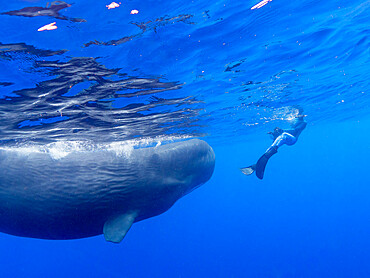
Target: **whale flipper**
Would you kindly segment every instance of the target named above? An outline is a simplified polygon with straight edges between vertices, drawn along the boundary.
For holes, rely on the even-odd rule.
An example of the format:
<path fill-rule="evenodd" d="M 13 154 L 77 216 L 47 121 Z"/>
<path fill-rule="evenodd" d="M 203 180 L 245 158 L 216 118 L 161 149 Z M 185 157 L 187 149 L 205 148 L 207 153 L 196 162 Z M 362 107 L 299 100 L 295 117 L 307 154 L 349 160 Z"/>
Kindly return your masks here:
<path fill-rule="evenodd" d="M 137 212 L 130 212 L 132 213 L 121 214 L 110 219 L 105 222 L 103 230 L 104 236 L 106 240 L 107 241 L 115 243 L 120 243 L 123 239 L 128 231 L 130 229 L 138 214 Z"/>

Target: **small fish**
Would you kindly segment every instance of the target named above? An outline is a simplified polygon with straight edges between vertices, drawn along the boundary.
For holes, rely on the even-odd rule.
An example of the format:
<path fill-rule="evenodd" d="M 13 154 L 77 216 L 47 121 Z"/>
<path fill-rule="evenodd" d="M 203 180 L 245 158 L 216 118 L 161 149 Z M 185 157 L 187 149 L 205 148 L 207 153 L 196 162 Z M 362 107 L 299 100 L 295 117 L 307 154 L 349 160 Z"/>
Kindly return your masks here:
<path fill-rule="evenodd" d="M 271 0 L 264 0 L 260 2 L 251 8 L 251 10 L 256 9 L 258 9 L 266 5 L 267 3 L 273 1 Z"/>
<path fill-rule="evenodd" d="M 54 22 L 49 24 L 48 24 L 39 28 L 37 31 L 53 30 L 57 29 L 56 22 Z"/>
<path fill-rule="evenodd" d="M 72 5 L 62 1 L 55 1 L 50 4 L 50 7 L 46 6 L 45 8 L 43 7 L 26 7 L 22 9 L 2 13 L 0 13 L 5 15 L 20 16 L 27 17 L 48 16 L 53 17 L 57 19 L 65 20 L 69 20 L 73 22 L 86 22 L 86 20 L 85 19 L 75 18 L 69 18 L 59 14 L 59 11 L 66 8 L 71 7 L 71 6 Z"/>
<path fill-rule="evenodd" d="M 113 9 L 119 7 L 121 3 L 112 2 L 111 4 L 105 6 L 109 9 Z"/>

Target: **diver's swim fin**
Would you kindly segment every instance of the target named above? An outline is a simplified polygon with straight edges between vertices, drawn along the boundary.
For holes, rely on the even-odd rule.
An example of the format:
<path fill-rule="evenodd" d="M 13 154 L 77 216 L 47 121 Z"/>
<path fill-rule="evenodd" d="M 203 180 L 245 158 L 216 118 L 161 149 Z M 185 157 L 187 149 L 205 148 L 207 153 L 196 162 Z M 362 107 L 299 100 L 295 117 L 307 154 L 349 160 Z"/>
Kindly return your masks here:
<path fill-rule="evenodd" d="M 259 179 L 263 179 L 264 175 L 264 173 L 267 163 L 271 156 L 277 153 L 277 147 L 275 146 L 268 150 L 265 154 L 260 157 L 256 164 L 256 175 Z"/>
<path fill-rule="evenodd" d="M 248 167 L 240 168 L 241 172 L 246 175 L 250 175 L 253 174 L 256 168 L 256 167 L 255 163 L 254 165 L 252 165 Z"/>

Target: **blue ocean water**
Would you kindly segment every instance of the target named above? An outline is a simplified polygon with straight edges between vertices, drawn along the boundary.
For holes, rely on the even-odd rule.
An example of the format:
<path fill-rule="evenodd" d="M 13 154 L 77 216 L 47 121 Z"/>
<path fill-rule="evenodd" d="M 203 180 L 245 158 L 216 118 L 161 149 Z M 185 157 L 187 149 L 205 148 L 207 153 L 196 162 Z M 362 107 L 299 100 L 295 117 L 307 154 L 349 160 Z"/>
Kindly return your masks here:
<path fill-rule="evenodd" d="M 216 154 L 216 167 L 212 180 L 178 201 L 167 213 L 134 224 L 123 242 L 118 245 L 107 243 L 102 236 L 80 240 L 52 241 L 24 238 L 1 234 L 0 277 L 369 277 L 370 242 L 368 157 L 370 153 L 368 139 L 370 122 L 369 105 L 370 1 L 297 1 L 273 0 L 258 9 L 251 9 L 259 1 L 124 1 L 115 9 L 106 8 L 111 2 L 79 0 L 58 11 L 50 8 L 67 3 L 30 0 L 2 1 L 0 8 L 0 133 L 2 146 L 36 145 L 77 140 L 87 146 L 98 143 L 133 141 L 143 144 L 200 137 L 212 146 Z M 283 146 L 269 163 L 263 180 L 241 174 L 239 168 L 255 162 L 272 142 L 266 133 L 277 126 L 284 127 L 299 107 L 304 110 L 308 124 L 295 146 Z M 40 27 L 55 22 L 58 29 L 37 32 Z"/>

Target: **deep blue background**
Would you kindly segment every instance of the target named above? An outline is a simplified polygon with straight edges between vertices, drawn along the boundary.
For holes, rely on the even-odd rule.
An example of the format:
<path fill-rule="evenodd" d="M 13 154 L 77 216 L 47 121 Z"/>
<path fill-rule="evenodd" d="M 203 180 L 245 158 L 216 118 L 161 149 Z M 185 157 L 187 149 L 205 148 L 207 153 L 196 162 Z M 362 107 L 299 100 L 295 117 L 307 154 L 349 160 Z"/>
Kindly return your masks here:
<path fill-rule="evenodd" d="M 12 91 L 34 88 L 43 81 L 58 78 L 47 69 L 34 66 L 34 61 L 48 60 L 66 62 L 75 57 L 93 57 L 107 69 L 120 68 L 122 73 L 141 78 L 155 77 L 165 82 L 180 82 L 182 89 L 155 93 L 156 97 L 170 98 L 193 97 L 199 102 L 188 109 L 199 109 L 197 132 L 209 135 L 204 138 L 216 152 L 216 167 L 212 180 L 179 201 L 167 213 L 135 224 L 120 245 L 108 244 L 102 236 L 74 241 L 52 241 L 23 238 L 0 234 L 0 277 L 279 277 L 370 277 L 370 187 L 369 159 L 370 154 L 369 79 L 370 44 L 369 39 L 369 1 L 301 1 L 273 0 L 259 10 L 249 10 L 257 1 L 127 1 L 118 9 L 109 11 L 104 7 L 110 2 L 81 0 L 60 13 L 66 16 L 85 18 L 87 23 L 77 23 L 46 17 L 27 18 L 2 15 L 0 19 L 0 42 L 4 44 L 25 43 L 40 50 L 69 50 L 65 55 L 49 57 L 21 51 L 7 52 L 0 48 L 0 82 L 12 82 L 10 86 L 0 87 L 0 96 L 14 96 Z M 294 147 L 283 146 L 270 161 L 263 181 L 244 175 L 238 170 L 255 162 L 271 142 L 266 132 L 285 122 L 297 104 L 305 110 L 308 125 Z M 116 46 L 82 46 L 93 39 L 104 42 L 139 33 L 140 29 L 131 22 L 152 22 L 145 33 L 129 42 Z M 0 126 L 6 126 L 10 118 L 16 123 L 22 123 L 33 111 L 19 112 L 10 101 L 0 106 Z M 45 6 L 46 1 L 0 0 L 2 12 L 36 5 Z M 35 136 L 54 127 L 51 123 L 25 131 L 15 123 L 9 134 Z M 149 103 L 151 95 L 117 99 L 120 106 L 129 103 Z M 162 17 L 169 19 L 182 14 L 194 15 L 189 22 L 154 21 Z M 57 21 L 58 29 L 50 32 L 37 32 L 38 27 Z M 153 107 L 170 123 L 169 107 Z M 90 85 L 82 82 L 76 85 L 74 93 Z M 129 15 L 130 9 L 140 10 L 136 18 Z M 41 104 L 53 104 L 51 99 L 41 99 Z M 75 128 L 80 123 L 78 118 L 68 128 Z M 150 125 L 146 119 L 136 126 Z"/>

